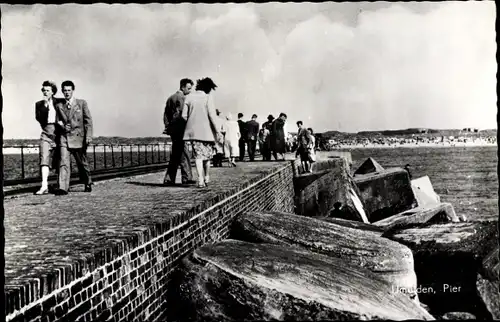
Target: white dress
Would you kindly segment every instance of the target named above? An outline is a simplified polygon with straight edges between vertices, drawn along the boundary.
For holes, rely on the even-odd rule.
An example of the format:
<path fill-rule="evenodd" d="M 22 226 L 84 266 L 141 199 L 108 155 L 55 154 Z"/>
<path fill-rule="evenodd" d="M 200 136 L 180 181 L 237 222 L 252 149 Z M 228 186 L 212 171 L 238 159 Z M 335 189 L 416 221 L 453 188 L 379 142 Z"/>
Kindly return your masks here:
<path fill-rule="evenodd" d="M 238 143 L 239 139 L 239 126 L 237 121 L 231 121 L 226 121 L 225 125 L 224 127 L 226 131 L 225 138 L 225 156 L 228 157 L 237 157 L 239 154 L 239 147 Z"/>

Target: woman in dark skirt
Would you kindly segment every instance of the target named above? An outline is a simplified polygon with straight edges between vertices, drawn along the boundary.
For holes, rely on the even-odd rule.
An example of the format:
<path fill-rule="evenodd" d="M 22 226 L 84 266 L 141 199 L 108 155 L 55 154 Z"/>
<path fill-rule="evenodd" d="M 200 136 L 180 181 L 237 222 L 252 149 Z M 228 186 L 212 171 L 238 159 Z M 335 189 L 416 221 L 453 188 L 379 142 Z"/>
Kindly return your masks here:
<path fill-rule="evenodd" d="M 279 160 L 284 160 L 284 155 L 286 151 L 286 141 L 284 129 L 287 117 L 285 113 L 281 113 L 277 119 L 273 121 L 271 132 L 271 147 L 275 160 L 278 160 L 278 155 L 280 156 Z"/>

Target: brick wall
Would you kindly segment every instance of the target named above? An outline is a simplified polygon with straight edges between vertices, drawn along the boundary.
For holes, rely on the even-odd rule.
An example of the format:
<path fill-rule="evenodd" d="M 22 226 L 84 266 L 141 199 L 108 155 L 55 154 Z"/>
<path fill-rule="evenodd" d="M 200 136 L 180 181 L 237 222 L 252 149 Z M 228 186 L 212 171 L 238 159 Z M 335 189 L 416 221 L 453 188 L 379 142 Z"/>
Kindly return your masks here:
<path fill-rule="evenodd" d="M 43 285 L 39 282 L 21 291 L 6 294 L 6 312 L 15 312 L 7 315 L 7 321 L 41 321 L 46 322 L 61 321 L 162 321 L 164 316 L 168 277 L 181 257 L 205 243 L 226 238 L 229 233 L 229 223 L 233 217 L 244 211 L 275 210 L 294 212 L 293 162 L 285 164 L 278 170 L 246 183 L 242 189 L 219 195 L 201 206 L 184 213 L 177 215 L 167 222 L 155 224 L 146 232 L 135 236 L 131 240 L 117 242 L 114 247 L 100 252 L 90 260 L 61 268 L 59 278 Z M 48 288 L 50 293 L 39 299 L 33 297 L 37 288 Z M 67 285 L 70 276 L 82 276 Z"/>

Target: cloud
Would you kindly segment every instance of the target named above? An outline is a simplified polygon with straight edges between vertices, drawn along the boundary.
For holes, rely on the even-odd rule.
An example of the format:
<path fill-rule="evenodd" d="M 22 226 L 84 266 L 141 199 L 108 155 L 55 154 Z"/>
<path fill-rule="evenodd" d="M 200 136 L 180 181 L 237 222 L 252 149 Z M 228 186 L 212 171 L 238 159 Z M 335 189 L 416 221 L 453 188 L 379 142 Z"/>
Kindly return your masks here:
<path fill-rule="evenodd" d="M 88 101 L 94 119 L 96 135 L 157 136 L 162 132 L 161 118 L 166 98 L 177 89 L 179 79 L 211 76 L 219 86 L 214 96 L 217 107 L 224 112 L 258 114 L 262 122 L 268 114 L 288 113 L 290 124 L 301 118 L 317 130 L 336 129 L 351 131 L 370 129 L 418 127 L 495 127 L 494 116 L 496 112 L 495 10 L 493 2 L 446 2 L 437 4 L 343 3 L 207 5 L 198 4 L 164 5 L 36 5 L 14 10 L 12 6 L 2 6 L 3 81 L 5 137 L 37 137 L 40 130 L 33 117 L 34 102 L 40 98 L 40 85 L 46 78 L 61 82 L 66 79 L 74 80 L 77 87 L 75 95 Z"/>

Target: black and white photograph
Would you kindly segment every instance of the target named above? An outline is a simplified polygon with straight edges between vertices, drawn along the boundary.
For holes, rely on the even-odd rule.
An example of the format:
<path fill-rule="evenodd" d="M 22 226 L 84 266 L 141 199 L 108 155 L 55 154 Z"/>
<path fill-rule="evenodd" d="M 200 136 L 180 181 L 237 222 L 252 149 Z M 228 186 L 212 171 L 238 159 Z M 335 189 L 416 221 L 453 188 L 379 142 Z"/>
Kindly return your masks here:
<path fill-rule="evenodd" d="M 1 81 L 2 201 L 4 237 L 4 314 L 7 322 L 109 321 L 113 322 L 415 320 L 500 320 L 499 208 L 496 3 L 492 1 L 374 2 L 152 3 L 27 4 L 1 3 Z"/>

